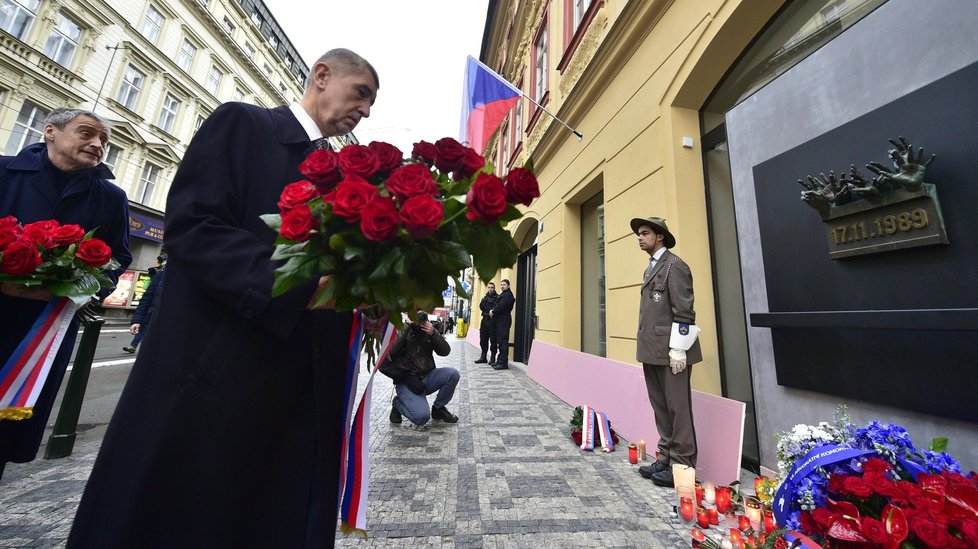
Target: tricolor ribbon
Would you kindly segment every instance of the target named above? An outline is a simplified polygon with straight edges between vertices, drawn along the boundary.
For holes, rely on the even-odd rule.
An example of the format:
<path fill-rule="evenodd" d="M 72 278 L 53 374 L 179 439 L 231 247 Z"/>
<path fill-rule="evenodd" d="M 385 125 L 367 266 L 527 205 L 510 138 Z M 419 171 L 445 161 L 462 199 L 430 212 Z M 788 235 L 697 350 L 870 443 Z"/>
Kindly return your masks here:
<path fill-rule="evenodd" d="M 345 534 L 357 533 L 366 539 L 366 520 L 367 498 L 369 487 L 369 415 L 373 380 L 379 365 L 383 363 L 398 334 L 392 323 L 387 324 L 382 341 L 382 351 L 370 375 L 362 397 L 354 414 L 359 368 L 359 358 L 366 340 L 364 336 L 366 320 L 362 311 L 356 311 L 351 329 L 350 342 L 348 353 L 348 370 L 345 400 L 344 435 L 341 447 L 338 496 L 341 522 L 341 531 Z"/>
<path fill-rule="evenodd" d="M 595 435 L 595 430 L 597 430 L 600 440 L 602 449 L 607 452 L 614 451 L 614 444 L 611 434 L 610 423 L 605 413 L 598 411 L 587 405 L 582 406 L 583 413 L 581 450 L 591 451 L 594 449 Z"/>
<path fill-rule="evenodd" d="M 16 420 L 29 419 L 33 414 L 33 408 L 48 376 L 55 357 L 67 332 L 77 307 L 73 301 L 67 298 L 56 298 L 48 303 L 21 342 L 0 370 L 0 420 Z"/>

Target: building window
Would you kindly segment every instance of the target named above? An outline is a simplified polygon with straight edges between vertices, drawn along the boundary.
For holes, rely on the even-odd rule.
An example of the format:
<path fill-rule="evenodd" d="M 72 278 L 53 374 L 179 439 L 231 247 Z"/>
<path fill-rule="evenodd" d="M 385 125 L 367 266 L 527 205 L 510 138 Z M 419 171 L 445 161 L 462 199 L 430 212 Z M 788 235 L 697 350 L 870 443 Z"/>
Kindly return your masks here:
<path fill-rule="evenodd" d="M 580 206 L 581 238 L 581 311 L 585 314 L 581 314 L 581 352 L 603 357 L 607 357 L 606 318 L 605 243 L 603 191 Z"/>
<path fill-rule="evenodd" d="M 235 25 L 231 21 L 228 16 L 224 16 L 223 19 L 222 25 L 228 34 L 233 33 L 235 29 Z"/>
<path fill-rule="evenodd" d="M 194 128 L 193 132 L 195 135 L 205 121 L 205 116 L 199 115 L 198 115 Z"/>
<path fill-rule="evenodd" d="M 149 6 L 142 25 L 141 34 L 151 42 L 155 43 L 159 36 L 164 22 L 164 17 L 159 11 L 152 6 Z"/>
<path fill-rule="evenodd" d="M 223 75 L 222 71 L 215 66 L 212 66 L 205 86 L 208 91 L 215 95 L 217 94 Z"/>
<path fill-rule="evenodd" d="M 536 101 L 541 101 L 549 89 L 548 82 L 548 37 L 547 20 L 544 19 L 540 32 L 534 44 L 534 56 L 533 60 L 534 68 L 534 77 L 533 96 Z"/>
<path fill-rule="evenodd" d="M 116 169 L 122 149 L 115 145 L 107 144 L 104 158 L 102 162 L 114 172 Z"/>
<path fill-rule="evenodd" d="M 244 47 L 247 55 L 250 59 L 254 60 L 257 52 L 254 46 L 249 42 L 245 42 Z"/>
<path fill-rule="evenodd" d="M 0 28 L 12 35 L 19 40 L 23 40 L 30 30 L 40 4 L 40 0 L 0 0 Z"/>
<path fill-rule="evenodd" d="M 580 26 L 586 13 L 592 2 L 592 0 L 572 0 L 573 6 L 573 29 L 576 31 Z"/>
<path fill-rule="evenodd" d="M 239 102 L 243 101 L 244 97 L 244 93 L 241 89 L 236 87 L 234 90 L 233 97 L 233 101 Z"/>
<path fill-rule="evenodd" d="M 167 93 L 163 101 L 157 126 L 168 133 L 172 132 L 172 131 L 181 102 L 172 95 Z"/>
<path fill-rule="evenodd" d="M 279 84 L 280 89 L 283 94 L 287 93 L 287 88 L 285 84 L 281 82 Z"/>
<path fill-rule="evenodd" d="M 64 67 L 68 67 L 72 60 L 78 44 L 81 34 L 81 30 L 79 26 L 71 20 L 60 13 L 58 16 L 58 22 L 48 39 L 44 49 L 44 54 L 48 57 Z"/>
<path fill-rule="evenodd" d="M 515 109 L 514 120 L 514 136 L 513 143 L 514 149 L 522 143 L 523 127 L 523 99 L 522 96 L 518 99 L 514 109 Z M 522 81 L 520 87 L 522 90 Z"/>
<path fill-rule="evenodd" d="M 139 94 L 145 79 L 145 74 L 136 69 L 130 64 L 126 70 L 117 98 L 117 102 L 131 110 L 135 109 Z"/>
<path fill-rule="evenodd" d="M 256 11 L 253 11 L 250 17 L 252 21 L 259 29 L 263 27 L 264 21 L 263 17 Z"/>
<path fill-rule="evenodd" d="M 190 73 L 190 71 L 197 49 L 189 40 L 184 39 L 179 52 L 177 62 L 182 69 Z"/>
<path fill-rule="evenodd" d="M 134 202 L 146 205 L 151 199 L 154 191 L 158 183 L 161 167 L 147 161 L 142 171 L 139 184 L 133 197 Z"/>
<path fill-rule="evenodd" d="M 43 137 L 44 120 L 49 113 L 29 101 L 25 101 L 15 122 L 6 146 L 5 155 L 13 156 L 20 152 L 25 146 L 41 141 Z"/>
<path fill-rule="evenodd" d="M 268 36 L 268 41 L 272 48 L 273 49 L 277 48 L 279 42 L 277 38 L 274 34 Z"/>
<path fill-rule="evenodd" d="M 263 67 L 264 72 L 267 76 L 271 76 L 272 72 L 272 68 L 268 64 L 264 64 Z"/>

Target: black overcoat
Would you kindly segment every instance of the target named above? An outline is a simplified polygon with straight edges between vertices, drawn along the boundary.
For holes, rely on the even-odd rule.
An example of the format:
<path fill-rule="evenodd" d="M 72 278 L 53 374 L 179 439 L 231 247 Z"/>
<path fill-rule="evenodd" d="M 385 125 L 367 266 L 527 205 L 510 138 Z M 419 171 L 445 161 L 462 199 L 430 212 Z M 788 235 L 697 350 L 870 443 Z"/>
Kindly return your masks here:
<path fill-rule="evenodd" d="M 274 233 L 258 217 L 274 211 L 283 186 L 300 179 L 297 168 L 312 144 L 288 107 L 268 109 L 232 102 L 217 108 L 200 128 L 186 152 L 169 193 L 165 225 L 166 287 L 154 312 L 153 329 L 147 334 L 109 427 L 79 507 L 67 546 L 96 548 L 303 547 L 311 502 L 316 500 L 323 547 L 332 547 L 335 534 L 339 445 L 341 440 L 346 349 L 352 314 L 306 310 L 315 282 L 272 300 Z M 322 480 L 314 479 L 315 462 Z"/>
<path fill-rule="evenodd" d="M 107 180 L 115 177 L 104 164 L 85 170 L 58 173 L 48 159 L 46 145 L 39 143 L 28 146 L 14 157 L 0 157 L 0 217 L 14 216 L 23 224 L 52 218 L 63 224 L 76 224 L 87 230 L 95 230 L 95 235 L 112 248 L 112 255 L 122 266 L 109 276 L 114 279 L 130 264 L 128 202 L 125 192 Z M 35 457 L 56 396 L 70 359 L 79 324 L 76 316 L 70 325 L 33 410 L 32 419 L 16 421 L 0 421 L 0 462 L 29 462 Z M 6 361 L 28 331 L 45 306 L 46 302 L 0 295 L 0 365 Z M 55 177 L 66 179 L 62 186 L 55 183 Z"/>

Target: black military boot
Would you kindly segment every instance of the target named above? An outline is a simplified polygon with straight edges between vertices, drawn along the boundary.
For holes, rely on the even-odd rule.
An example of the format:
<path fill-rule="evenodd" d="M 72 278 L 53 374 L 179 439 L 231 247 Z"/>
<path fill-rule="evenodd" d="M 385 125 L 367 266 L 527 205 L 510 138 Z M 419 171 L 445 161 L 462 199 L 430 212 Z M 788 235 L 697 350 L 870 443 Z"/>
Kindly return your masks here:
<path fill-rule="evenodd" d="M 397 407 L 398 397 L 394 396 L 392 403 L 392 409 L 389 418 L 391 423 L 400 424 L 402 421 L 402 416 Z"/>
<path fill-rule="evenodd" d="M 444 421 L 447 423 L 456 423 L 459 418 L 455 415 L 450 412 L 446 407 L 432 407 L 431 414 L 431 420 L 439 419 Z"/>

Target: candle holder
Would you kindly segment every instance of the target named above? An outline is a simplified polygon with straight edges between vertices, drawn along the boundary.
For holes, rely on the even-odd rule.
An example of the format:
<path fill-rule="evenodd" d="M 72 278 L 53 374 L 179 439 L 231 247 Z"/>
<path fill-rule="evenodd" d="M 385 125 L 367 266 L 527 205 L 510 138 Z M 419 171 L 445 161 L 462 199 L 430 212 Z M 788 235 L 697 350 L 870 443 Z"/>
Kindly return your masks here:
<path fill-rule="evenodd" d="M 702 482 L 697 479 L 694 483 L 694 487 L 697 506 L 702 507 L 704 500 L 704 490 Z"/>
<path fill-rule="evenodd" d="M 726 513 L 731 507 L 731 500 L 732 494 L 730 486 L 719 486 L 715 488 L 715 502 L 719 513 Z"/>
<path fill-rule="evenodd" d="M 710 528 L 710 520 L 708 510 L 702 506 L 698 506 L 696 509 L 696 519 L 697 525 L 703 528 Z"/>
<path fill-rule="evenodd" d="M 778 528 L 777 527 L 773 514 L 773 510 L 769 508 L 765 508 L 763 511 L 763 516 L 764 532 L 771 532 Z"/>
<path fill-rule="evenodd" d="M 757 531 L 762 523 L 762 506 L 761 502 L 757 497 L 751 496 L 744 497 L 745 514 L 750 522 L 750 526 Z"/>
<path fill-rule="evenodd" d="M 678 500 L 677 513 L 683 524 L 687 526 L 692 526 L 695 520 L 695 506 L 694 501 L 695 495 L 691 488 L 683 486 L 684 487 L 677 487 Z"/>
<path fill-rule="evenodd" d="M 749 517 L 745 515 L 737 515 L 737 528 L 742 531 L 746 531 L 751 529 L 751 522 Z"/>
<path fill-rule="evenodd" d="M 638 464 L 638 447 L 633 443 L 628 444 L 628 459 L 631 464 Z"/>
<path fill-rule="evenodd" d="M 638 444 L 638 449 L 639 459 L 644 461 L 647 457 L 647 453 L 646 442 L 645 440 L 640 440 Z"/>
<path fill-rule="evenodd" d="M 708 516 L 709 524 L 713 526 L 719 526 L 719 514 L 716 508 L 712 507 L 707 507 L 706 510 Z"/>
<path fill-rule="evenodd" d="M 713 505 L 716 503 L 715 490 L 715 485 L 711 482 L 707 481 L 703 483 L 704 502 L 709 505 Z"/>

